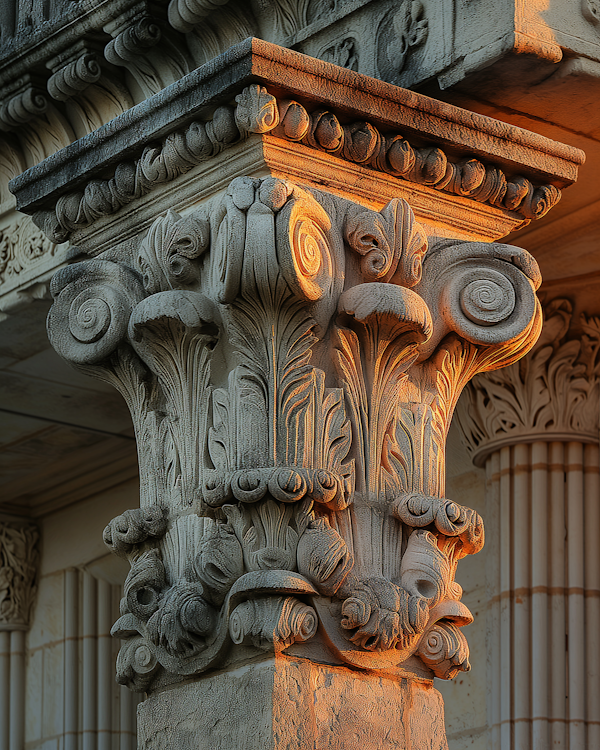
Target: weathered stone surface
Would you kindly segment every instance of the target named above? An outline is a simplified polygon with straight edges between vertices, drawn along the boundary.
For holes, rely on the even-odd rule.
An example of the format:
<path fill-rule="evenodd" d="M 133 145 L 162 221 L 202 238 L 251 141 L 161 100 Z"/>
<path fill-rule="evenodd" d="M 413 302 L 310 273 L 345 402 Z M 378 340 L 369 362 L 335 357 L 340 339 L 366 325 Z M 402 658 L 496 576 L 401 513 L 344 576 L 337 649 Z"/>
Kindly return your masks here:
<path fill-rule="evenodd" d="M 445 750 L 447 746 L 444 729 L 443 704 L 431 682 L 383 675 L 376 676 L 290 657 L 278 657 L 267 661 L 239 666 L 234 670 L 210 675 L 189 684 L 151 696 L 138 706 L 140 750 L 159 750 L 169 746 L 184 750 L 250 750 L 258 747 L 268 750 L 295 750 L 299 748 L 345 750 L 386 747 L 395 750 Z"/>
<path fill-rule="evenodd" d="M 469 216 L 476 205 L 488 220 L 483 237 L 500 231 L 499 219 L 524 221 L 548 211 L 560 194 L 555 184 L 539 185 L 513 172 L 517 155 L 524 173 L 567 185 L 581 154 L 484 120 L 475 123 L 458 111 L 438 108 L 422 97 L 389 91 L 406 135 L 390 131 L 383 114 L 353 124 L 348 117 L 385 99 L 387 87 L 252 39 L 156 98 L 157 120 L 150 115 L 151 101 L 13 183 L 38 223 L 57 240 L 71 235 L 96 257 L 64 268 L 53 279 L 48 331 L 55 350 L 75 367 L 117 387 L 130 408 L 136 432 L 141 478 L 141 508 L 122 513 L 104 530 L 107 545 L 131 564 L 113 634 L 124 641 L 117 660 L 117 681 L 158 701 L 185 693 L 188 681 L 242 679 L 239 691 L 260 691 L 278 726 L 264 730 L 267 713 L 252 713 L 267 742 L 292 749 L 306 744 L 375 747 L 389 741 L 407 749 L 445 747 L 439 702 L 431 678 L 450 679 L 471 668 L 462 627 L 473 620 L 455 578 L 458 561 L 483 545 L 483 522 L 476 512 L 444 497 L 445 437 L 459 393 L 472 376 L 515 361 L 533 346 L 540 329 L 539 270 L 531 255 L 515 246 L 466 240 L 454 227 L 457 206 Z M 409 188 L 427 222 L 424 226 L 402 196 L 376 203 L 345 177 L 356 168 Z M 148 735 L 151 748 L 193 743 L 205 731 L 183 706 L 179 724 L 163 705 L 164 728 Z M 300 704 L 313 704 L 316 735 L 299 736 L 286 720 L 291 678 Z M 215 708 L 227 738 L 248 714 L 235 703 Z M 281 679 L 246 666 L 264 658 L 292 665 Z M 211 100 L 189 87 L 199 77 L 214 77 L 222 88 Z M 140 150 L 145 135 L 134 127 L 144 120 L 163 141 Z M 465 145 L 477 143 L 491 163 L 465 157 Z M 367 690 L 369 728 L 355 716 Z M 218 106 L 201 121 L 190 119 L 209 103 Z M 83 164 L 90 168 L 92 180 L 81 190 Z M 181 108 L 167 126 L 168 104 Z M 440 146 L 416 145 L 434 134 Z M 336 713 L 340 692 L 351 700 Z M 340 112 L 321 108 L 327 97 Z M 122 150 L 106 159 L 111 142 Z M 224 167 L 217 154 L 232 151 Z M 532 163 L 543 152 L 543 169 Z"/>
<path fill-rule="evenodd" d="M 271 134 L 289 150 L 301 141 L 299 156 L 304 156 L 306 147 L 335 156 L 334 170 L 340 159 L 396 178 L 394 185 L 402 191 L 404 180 L 424 188 L 430 205 L 419 218 L 431 218 L 438 195 L 445 190 L 468 200 L 497 207 L 513 225 L 503 227 L 496 237 L 529 219 L 543 215 L 561 196 L 557 189 L 573 182 L 582 153 L 528 132 L 436 102 L 431 99 L 255 39 L 244 42 L 133 109 L 16 178 L 11 184 L 21 211 L 36 212 L 36 221 L 58 241 L 168 182 L 252 134 Z M 308 159 L 304 165 L 304 179 L 316 185 L 323 183 L 322 166 Z M 413 138 L 432 140 L 436 147 L 412 148 Z M 158 150 L 143 147 L 155 138 L 163 141 Z M 344 191 L 352 197 L 352 182 L 345 179 Z M 207 124 L 207 110 L 221 104 Z M 112 179 L 94 179 L 110 169 Z M 279 176 L 286 161 L 276 160 Z M 438 221 L 451 205 L 438 209 Z M 48 208 L 61 194 L 62 198 L 54 209 Z M 261 85 L 244 89 L 251 81 Z M 236 106 L 228 104 L 237 93 Z M 310 100 L 308 113 L 302 102 Z"/>

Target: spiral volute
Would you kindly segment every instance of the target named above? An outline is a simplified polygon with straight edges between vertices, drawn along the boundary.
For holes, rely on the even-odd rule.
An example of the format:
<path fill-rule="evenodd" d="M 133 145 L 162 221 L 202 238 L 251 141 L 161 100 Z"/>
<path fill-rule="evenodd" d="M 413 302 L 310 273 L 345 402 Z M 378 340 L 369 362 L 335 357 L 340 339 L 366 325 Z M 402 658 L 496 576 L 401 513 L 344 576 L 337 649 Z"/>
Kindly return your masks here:
<path fill-rule="evenodd" d="M 47 324 L 49 337 L 52 345 L 63 358 L 76 364 L 94 364 L 103 360 L 112 353 L 126 336 L 129 319 L 133 308 L 145 295 L 141 280 L 134 272 L 110 261 L 92 260 L 62 269 L 54 276 L 51 286 L 54 303 L 49 314 Z"/>

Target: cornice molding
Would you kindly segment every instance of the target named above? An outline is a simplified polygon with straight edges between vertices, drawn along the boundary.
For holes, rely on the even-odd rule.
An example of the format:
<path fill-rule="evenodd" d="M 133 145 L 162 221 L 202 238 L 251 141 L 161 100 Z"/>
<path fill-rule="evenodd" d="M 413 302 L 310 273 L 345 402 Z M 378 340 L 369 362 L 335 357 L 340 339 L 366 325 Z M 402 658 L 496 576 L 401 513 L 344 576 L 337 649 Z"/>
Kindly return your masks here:
<path fill-rule="evenodd" d="M 209 121 L 195 120 L 184 129 L 172 132 L 157 146 L 146 146 L 139 156 L 117 164 L 111 178 L 90 180 L 82 189 L 62 195 L 53 210 L 34 213 L 34 220 L 54 242 L 65 242 L 73 231 L 89 226 L 98 218 L 114 214 L 128 204 L 184 173 L 252 134 L 269 135 L 325 152 L 339 158 L 397 178 L 512 211 L 527 219 L 540 219 L 560 200 L 561 191 L 552 184 L 535 185 L 523 176 L 508 177 L 500 167 L 471 157 L 452 162 L 445 150 L 434 145 L 419 148 L 399 133 L 385 133 L 367 120 L 343 124 L 338 114 L 326 109 L 309 110 L 297 101 L 277 98 L 264 87 L 255 84 L 245 88 L 235 98 L 236 104 L 219 107 Z"/>
<path fill-rule="evenodd" d="M 321 124 L 326 113 L 332 127 L 344 130 L 344 144 L 349 145 L 344 129 L 359 124 L 349 143 L 355 159 L 362 158 L 364 143 L 402 136 L 415 154 L 415 164 L 420 165 L 416 153 L 429 148 L 422 177 L 430 184 L 448 186 L 454 180 L 460 193 L 478 190 L 484 179 L 482 168 L 471 161 L 499 170 L 507 181 L 516 183 L 503 194 L 504 206 L 517 207 L 529 192 L 521 177 L 538 187 L 548 184 L 560 189 L 572 183 L 584 158 L 581 151 L 516 127 L 447 104 L 332 64 L 256 39 L 248 39 L 185 76 L 173 84 L 15 178 L 11 183 L 18 209 L 26 213 L 53 209 L 58 199 L 75 192 L 83 192 L 90 180 L 103 180 L 122 160 L 141 159 L 146 147 L 158 148 L 159 155 L 168 136 L 179 142 L 196 120 L 210 127 L 216 108 L 231 110 L 236 96 L 252 84 L 265 88 L 282 103 L 294 101 Z M 467 161 L 469 165 L 458 173 L 446 169 L 445 159 L 454 164 Z M 525 210 L 536 216 L 546 198 Z M 231 137 L 238 140 L 244 134 L 238 130 Z M 314 148 L 323 148 L 322 143 L 317 136 Z M 360 128 L 365 122 L 366 134 Z M 504 190 L 501 186 L 494 197 Z"/>

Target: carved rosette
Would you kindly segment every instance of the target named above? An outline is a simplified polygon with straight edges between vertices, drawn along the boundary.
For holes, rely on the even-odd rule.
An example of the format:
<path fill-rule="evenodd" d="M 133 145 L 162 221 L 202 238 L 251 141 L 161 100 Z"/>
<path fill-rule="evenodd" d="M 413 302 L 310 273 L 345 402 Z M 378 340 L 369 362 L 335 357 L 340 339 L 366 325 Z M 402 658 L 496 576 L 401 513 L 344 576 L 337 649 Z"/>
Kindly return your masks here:
<path fill-rule="evenodd" d="M 38 555 L 37 545 L 39 538 L 38 528 L 31 524 L 8 523 L 0 521 L 0 630 L 24 630 L 28 628 L 32 606 L 35 598 Z"/>
<path fill-rule="evenodd" d="M 535 260 L 513 246 L 428 240 L 406 201 L 395 199 L 378 213 L 336 196 L 278 179 L 239 177 L 231 183 L 225 195 L 182 217 L 171 211 L 155 221 L 129 267 L 101 257 L 60 270 L 51 285 L 55 301 L 48 322 L 51 341 L 61 355 L 81 369 L 116 385 L 130 406 L 137 435 L 142 486 L 140 507 L 114 519 L 104 532 L 107 545 L 132 564 L 114 633 L 124 641 L 118 661 L 118 681 L 144 691 L 218 666 L 224 658 L 246 658 L 257 650 L 286 651 L 301 656 L 307 644 L 318 642 L 336 662 L 358 667 L 449 678 L 468 666 L 468 647 L 458 628 L 472 620 L 453 577 L 460 557 L 477 552 L 484 542 L 481 517 L 444 497 L 444 456 L 446 432 L 460 391 L 474 374 L 514 362 L 534 344 L 542 321 L 535 293 L 540 281 Z M 262 116 L 271 128 L 276 114 L 267 97 Z M 255 113 L 262 106 L 259 98 L 241 102 Z"/>
<path fill-rule="evenodd" d="M 476 464 L 482 465 L 489 454 L 503 446 L 538 441 L 580 441 L 584 443 L 598 442 L 600 391 L 600 318 L 581 314 L 579 321 L 573 321 L 571 302 L 559 297 L 544 306 L 544 323 L 541 335 L 529 355 L 520 361 L 502 370 L 475 377 L 465 390 L 458 406 L 457 415 L 465 443 Z"/>

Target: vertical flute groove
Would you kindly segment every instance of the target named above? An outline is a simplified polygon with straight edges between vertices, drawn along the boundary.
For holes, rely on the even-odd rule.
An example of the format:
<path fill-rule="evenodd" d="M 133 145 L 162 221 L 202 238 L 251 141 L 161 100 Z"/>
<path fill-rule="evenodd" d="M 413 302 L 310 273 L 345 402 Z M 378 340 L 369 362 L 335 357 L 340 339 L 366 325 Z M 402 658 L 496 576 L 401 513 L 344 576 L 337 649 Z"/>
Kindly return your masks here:
<path fill-rule="evenodd" d="M 600 546 L 598 542 L 598 532 L 600 528 L 600 486 L 599 463 L 599 446 L 590 444 L 584 447 L 584 485 L 585 497 L 584 513 L 585 527 L 585 606 L 586 664 L 586 697 L 587 743 L 589 748 L 600 748 L 600 636 L 598 631 L 600 620 Z"/>
<path fill-rule="evenodd" d="M 512 630 L 511 561 L 511 529 L 512 525 L 511 516 L 512 452 L 511 447 L 505 447 L 500 450 L 500 585 L 500 694 L 501 716 L 501 748 L 511 747 L 512 739 L 512 712 L 511 689 L 512 655 L 511 634 Z"/>
<path fill-rule="evenodd" d="M 551 442 L 549 450 L 549 542 L 551 553 L 549 557 L 549 584 L 551 593 L 549 610 L 550 626 L 549 649 L 550 687 L 550 716 L 555 720 L 551 722 L 551 733 L 552 747 L 566 748 L 566 678 L 565 627 L 565 540 L 566 536 L 565 517 L 565 485 L 564 444 L 560 442 Z"/>
<path fill-rule="evenodd" d="M 111 710 L 113 679 L 111 639 L 110 632 L 112 622 L 112 593 L 110 584 L 102 580 L 97 580 L 97 671 L 98 681 L 97 720 L 97 750 L 111 750 Z"/>
<path fill-rule="evenodd" d="M 501 602 L 495 596 L 496 592 L 501 591 L 501 583 L 500 568 L 498 564 L 500 557 L 500 541 L 497 534 L 491 540 L 487 542 L 489 559 L 491 563 L 488 578 L 488 601 L 491 600 L 488 613 L 488 635 L 489 641 L 487 652 L 489 675 L 494 683 L 493 688 L 488 693 L 488 701 L 489 721 L 491 730 L 491 750 L 501 750 L 500 738 L 501 724 L 501 645 L 500 616 Z M 500 454 L 497 450 L 486 460 L 487 497 L 486 506 L 487 523 L 494 522 L 494 526 L 498 529 L 500 512 Z"/>
<path fill-rule="evenodd" d="M 519 444 L 513 447 L 513 485 L 514 489 L 513 510 L 513 538 L 514 542 L 513 555 L 514 566 L 513 571 L 514 602 L 513 625 L 513 692 L 514 744 L 515 750 L 531 750 L 531 682 L 530 627 L 530 542 L 530 445 Z"/>
<path fill-rule="evenodd" d="M 78 650 L 79 593 L 79 575 L 77 570 L 72 569 L 65 572 L 65 644 L 64 649 L 65 657 L 64 680 L 64 750 L 78 750 L 77 731 L 78 727 L 79 689 Z"/>
<path fill-rule="evenodd" d="M 0 631 L 0 750 L 9 750 L 9 735 L 10 725 L 9 721 L 10 711 L 10 631 Z"/>
<path fill-rule="evenodd" d="M 21 630 L 13 630 L 10 635 L 10 687 L 9 750 L 23 750 L 24 746 L 25 692 L 25 632 Z"/>
<path fill-rule="evenodd" d="M 89 573 L 83 572 L 83 614 L 82 620 L 83 654 L 82 705 L 83 733 L 83 750 L 95 750 L 96 744 L 97 681 L 97 652 L 96 648 L 97 604 L 96 580 Z"/>
<path fill-rule="evenodd" d="M 546 750 L 548 746 L 548 617 L 548 526 L 547 511 L 548 489 L 548 447 L 546 442 L 536 442 L 531 445 L 531 583 L 532 590 L 531 603 L 531 650 L 532 746 L 533 750 Z"/>
<path fill-rule="evenodd" d="M 585 666 L 584 603 L 583 598 L 584 576 L 583 460 L 583 445 L 574 441 L 567 444 L 566 460 L 567 548 L 567 586 L 569 590 L 567 607 L 568 641 L 568 685 L 569 749 L 585 748 Z"/>

